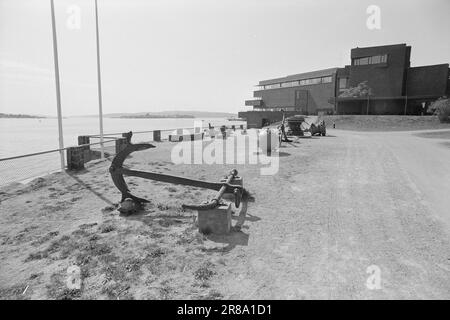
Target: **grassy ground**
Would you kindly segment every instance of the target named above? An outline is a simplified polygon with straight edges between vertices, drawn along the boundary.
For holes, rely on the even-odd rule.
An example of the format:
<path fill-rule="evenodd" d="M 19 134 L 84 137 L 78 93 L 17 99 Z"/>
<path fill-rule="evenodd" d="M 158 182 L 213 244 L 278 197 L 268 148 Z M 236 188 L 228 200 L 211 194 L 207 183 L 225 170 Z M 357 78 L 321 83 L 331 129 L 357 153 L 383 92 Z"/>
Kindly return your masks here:
<path fill-rule="evenodd" d="M 229 262 L 225 255 L 229 250 L 229 241 L 225 239 L 210 240 L 208 236 L 199 233 L 196 224 L 196 211 L 181 210 L 181 203 L 199 203 L 212 197 L 214 192 L 192 187 L 171 185 L 142 179 L 128 178 L 128 184 L 137 194 L 152 200 L 141 213 L 127 216 L 119 214 L 116 209 L 121 195 L 113 185 L 108 173 L 109 162 L 97 160 L 87 164 L 86 170 L 73 174 L 57 173 L 35 180 L 24 186 L 19 184 L 0 189 L 0 261 L 0 299 L 169 299 L 174 298 L 197 299 L 214 299 L 223 297 L 217 288 L 213 288 L 210 283 Z M 172 143 L 160 143 L 158 147 L 159 152 L 141 152 L 132 155 L 126 162 L 135 168 L 144 170 L 198 178 L 217 182 L 228 170 L 219 164 L 212 170 L 201 166 L 175 165 L 169 162 Z M 81 289 L 69 289 L 67 282 L 70 277 L 68 271 L 71 266 L 80 267 Z"/>
<path fill-rule="evenodd" d="M 450 123 L 440 123 L 436 116 L 379 116 L 371 115 L 367 116 L 363 115 L 338 115 L 334 116 L 325 116 L 323 117 L 328 127 L 332 127 L 334 122 L 336 129 L 360 131 L 406 131 L 415 130 L 438 129 L 450 129 Z"/>

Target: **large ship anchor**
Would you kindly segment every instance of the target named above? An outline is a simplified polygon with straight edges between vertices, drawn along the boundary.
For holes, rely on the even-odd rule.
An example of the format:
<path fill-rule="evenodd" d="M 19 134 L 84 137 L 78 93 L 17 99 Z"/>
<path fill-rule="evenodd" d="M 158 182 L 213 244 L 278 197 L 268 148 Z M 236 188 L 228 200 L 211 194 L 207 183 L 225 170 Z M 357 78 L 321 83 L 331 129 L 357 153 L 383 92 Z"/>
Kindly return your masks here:
<path fill-rule="evenodd" d="M 112 180 L 121 193 L 121 205 L 128 203 L 128 208 L 138 209 L 142 207 L 144 203 L 150 202 L 149 200 L 135 196 L 130 191 L 129 187 L 125 181 L 124 176 L 138 177 L 151 180 L 180 185 L 184 185 L 214 190 L 218 191 L 213 199 L 206 203 L 198 204 L 183 204 L 182 207 L 186 209 L 203 210 L 207 210 L 212 209 L 220 205 L 223 195 L 228 194 L 234 196 L 234 203 L 236 208 L 240 208 L 240 217 L 245 217 L 246 210 L 249 197 L 249 192 L 240 185 L 232 182 L 239 181 L 237 169 L 231 170 L 227 176 L 220 182 L 209 182 L 170 175 L 143 171 L 133 170 L 123 167 L 124 161 L 132 152 L 155 148 L 154 145 L 146 143 L 133 144 L 129 141 L 127 146 L 114 157 L 109 170 Z"/>

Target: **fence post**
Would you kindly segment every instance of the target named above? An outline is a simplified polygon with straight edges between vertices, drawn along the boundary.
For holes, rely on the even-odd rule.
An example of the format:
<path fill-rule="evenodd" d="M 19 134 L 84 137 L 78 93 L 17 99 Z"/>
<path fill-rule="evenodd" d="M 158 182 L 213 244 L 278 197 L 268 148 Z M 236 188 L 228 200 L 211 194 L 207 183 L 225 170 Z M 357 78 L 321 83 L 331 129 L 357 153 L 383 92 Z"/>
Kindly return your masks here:
<path fill-rule="evenodd" d="M 84 150 L 83 146 L 74 146 L 76 147 L 71 147 L 67 148 L 67 166 L 68 170 L 79 170 L 84 169 Z"/>
<path fill-rule="evenodd" d="M 159 130 L 154 130 L 153 133 L 153 141 L 158 142 L 162 141 L 161 140 L 161 131 Z"/>
<path fill-rule="evenodd" d="M 125 149 L 128 143 L 128 139 L 126 138 L 119 138 L 115 140 L 115 152 L 116 154 Z"/>

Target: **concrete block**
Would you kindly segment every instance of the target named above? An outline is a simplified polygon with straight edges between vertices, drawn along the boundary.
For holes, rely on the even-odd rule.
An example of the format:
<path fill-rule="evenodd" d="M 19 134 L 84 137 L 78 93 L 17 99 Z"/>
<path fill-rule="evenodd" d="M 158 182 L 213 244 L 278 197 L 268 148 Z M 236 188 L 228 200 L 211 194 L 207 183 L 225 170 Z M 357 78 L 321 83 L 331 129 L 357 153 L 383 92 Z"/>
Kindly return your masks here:
<path fill-rule="evenodd" d="M 88 136 L 78 136 L 78 144 L 79 146 L 83 145 L 84 161 L 85 163 L 90 161 L 91 159 L 91 152 L 89 144 L 90 144 L 90 137 Z"/>
<path fill-rule="evenodd" d="M 67 166 L 68 170 L 79 170 L 84 169 L 84 165 L 85 161 L 84 156 L 84 148 L 81 146 L 77 146 L 75 147 L 71 147 L 67 148 L 66 152 L 67 154 Z"/>
<path fill-rule="evenodd" d="M 162 141 L 161 140 L 161 132 L 160 130 L 157 130 L 153 131 L 153 141 L 158 142 Z"/>
<path fill-rule="evenodd" d="M 119 138 L 115 140 L 115 150 L 116 154 L 125 149 L 128 143 L 128 139 L 126 138 Z"/>
<path fill-rule="evenodd" d="M 198 223 L 199 231 L 206 234 L 225 234 L 230 232 L 231 228 L 231 204 L 222 204 L 213 209 L 207 210 L 198 210 Z"/>

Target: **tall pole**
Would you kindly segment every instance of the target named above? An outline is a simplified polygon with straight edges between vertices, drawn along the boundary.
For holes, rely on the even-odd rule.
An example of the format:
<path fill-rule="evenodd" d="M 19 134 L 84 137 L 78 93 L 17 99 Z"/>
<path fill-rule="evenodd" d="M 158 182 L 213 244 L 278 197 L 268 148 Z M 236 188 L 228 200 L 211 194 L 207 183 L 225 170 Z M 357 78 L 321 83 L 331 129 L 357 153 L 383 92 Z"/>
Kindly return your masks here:
<path fill-rule="evenodd" d="M 61 150 L 64 148 L 62 120 L 60 87 L 59 70 L 58 58 L 57 41 L 55 19 L 54 0 L 50 0 L 51 6 L 52 29 L 53 37 L 53 51 L 54 57 L 55 77 L 56 91 L 57 113 L 58 120 L 59 142 L 59 147 L 61 166 L 62 171 L 65 169 L 64 150 Z"/>
<path fill-rule="evenodd" d="M 103 160 L 104 156 L 103 133 L 103 121 L 102 100 L 101 82 L 100 63 L 100 51 L 99 38 L 98 17 L 98 11 L 97 0 L 95 0 L 95 11 L 96 31 L 96 35 L 97 57 L 97 72 L 98 88 L 99 110 L 99 121 L 101 149 L 101 157 Z"/>

